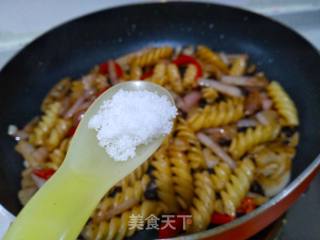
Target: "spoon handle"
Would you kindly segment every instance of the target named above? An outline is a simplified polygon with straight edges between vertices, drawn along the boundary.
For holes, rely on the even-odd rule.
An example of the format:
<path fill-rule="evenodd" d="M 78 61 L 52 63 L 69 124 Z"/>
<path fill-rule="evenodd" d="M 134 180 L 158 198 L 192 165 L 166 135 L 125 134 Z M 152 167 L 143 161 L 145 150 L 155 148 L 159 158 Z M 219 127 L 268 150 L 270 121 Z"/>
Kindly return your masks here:
<path fill-rule="evenodd" d="M 106 183 L 101 183 L 101 179 L 96 179 L 81 175 L 74 172 L 67 166 L 62 166 L 56 173 L 36 194 L 27 204 L 10 227 L 3 240 L 27 240 L 25 239 L 40 240 L 46 239 L 53 240 L 73 240 L 77 238 L 80 232 L 83 227 L 98 203 L 110 186 L 106 186 Z"/>

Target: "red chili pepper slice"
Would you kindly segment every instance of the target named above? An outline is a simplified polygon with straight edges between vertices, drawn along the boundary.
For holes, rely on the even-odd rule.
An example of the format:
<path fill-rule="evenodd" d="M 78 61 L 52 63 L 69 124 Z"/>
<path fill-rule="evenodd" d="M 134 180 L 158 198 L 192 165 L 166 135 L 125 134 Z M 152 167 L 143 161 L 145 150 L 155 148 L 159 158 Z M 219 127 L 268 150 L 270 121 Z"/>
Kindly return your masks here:
<path fill-rule="evenodd" d="M 168 238 L 177 236 L 177 235 L 183 231 L 183 219 L 182 217 L 178 217 L 179 214 L 170 219 L 170 225 L 165 223 L 161 223 L 159 227 L 159 231 L 158 234 L 159 238 Z"/>
<path fill-rule="evenodd" d="M 197 69 L 197 78 L 201 77 L 202 75 L 202 69 L 200 63 L 193 57 L 188 55 L 182 54 L 180 55 L 172 62 L 178 66 L 190 64 L 196 65 L 195 66 Z"/>
<path fill-rule="evenodd" d="M 221 225 L 232 221 L 236 217 L 226 214 L 225 214 L 214 212 L 211 217 L 211 223 L 217 225 Z"/>
<path fill-rule="evenodd" d="M 99 66 L 99 72 L 102 74 L 108 74 L 108 60 L 107 62 L 101 63 Z M 123 71 L 120 65 L 116 62 L 114 62 L 115 66 L 115 70 L 117 75 L 118 78 L 119 76 L 119 78 L 123 76 Z"/>
<path fill-rule="evenodd" d="M 33 170 L 33 174 L 34 174 L 39 177 L 45 180 L 48 180 L 55 172 L 55 170 L 50 168 L 46 168 L 44 169 L 35 169 Z"/>
<path fill-rule="evenodd" d="M 153 69 L 152 69 L 148 71 L 147 71 L 141 76 L 141 80 L 147 79 L 148 78 L 152 76 L 153 74 Z"/>
<path fill-rule="evenodd" d="M 242 214 L 246 214 L 252 211 L 256 208 L 256 204 L 255 204 L 253 199 L 250 197 L 245 197 L 241 203 L 240 207 L 237 210 L 238 213 Z"/>
<path fill-rule="evenodd" d="M 74 127 L 71 127 L 66 135 L 68 137 L 72 137 L 74 135 L 77 128 L 77 126 L 72 126 Z"/>

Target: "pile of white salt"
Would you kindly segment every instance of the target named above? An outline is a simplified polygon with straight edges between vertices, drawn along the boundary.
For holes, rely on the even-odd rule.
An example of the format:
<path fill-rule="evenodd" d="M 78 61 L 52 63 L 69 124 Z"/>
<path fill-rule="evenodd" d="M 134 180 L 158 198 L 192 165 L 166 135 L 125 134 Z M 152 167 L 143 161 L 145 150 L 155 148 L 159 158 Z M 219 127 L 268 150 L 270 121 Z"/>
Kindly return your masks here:
<path fill-rule="evenodd" d="M 126 161 L 130 158 L 134 157 L 136 153 L 136 148 L 140 145 L 149 143 L 155 139 L 168 134 L 171 130 L 173 125 L 173 120 L 177 113 L 177 109 L 169 100 L 167 96 L 160 96 L 154 93 L 147 91 L 129 91 L 119 90 L 111 99 L 104 102 L 101 106 L 97 114 L 92 117 L 89 122 L 89 128 L 97 130 L 97 138 L 99 143 L 114 160 L 119 161 Z"/>

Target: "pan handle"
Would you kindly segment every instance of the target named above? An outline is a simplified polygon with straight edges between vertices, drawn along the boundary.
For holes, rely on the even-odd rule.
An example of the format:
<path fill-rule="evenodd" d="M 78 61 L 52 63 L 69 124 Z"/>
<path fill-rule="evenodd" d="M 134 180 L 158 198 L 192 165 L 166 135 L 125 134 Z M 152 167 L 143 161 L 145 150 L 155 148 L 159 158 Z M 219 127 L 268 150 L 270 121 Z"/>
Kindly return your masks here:
<path fill-rule="evenodd" d="M 0 204 L 0 240 L 2 239 L 7 230 L 11 223 L 15 218 L 12 214 L 8 211 Z"/>

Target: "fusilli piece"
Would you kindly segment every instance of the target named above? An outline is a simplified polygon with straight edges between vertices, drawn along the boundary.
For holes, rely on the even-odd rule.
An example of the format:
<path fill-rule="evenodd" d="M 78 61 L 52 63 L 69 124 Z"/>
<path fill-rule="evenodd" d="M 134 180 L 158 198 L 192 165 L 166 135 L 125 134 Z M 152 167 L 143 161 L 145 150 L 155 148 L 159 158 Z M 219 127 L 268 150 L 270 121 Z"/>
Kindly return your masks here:
<path fill-rule="evenodd" d="M 177 195 L 177 200 L 182 209 L 187 209 L 191 204 L 192 199 L 193 195 L 193 187 L 192 182 L 193 182 L 190 168 L 186 157 L 184 153 L 180 151 L 179 147 L 175 141 L 168 148 L 168 155 L 172 166 L 171 169 L 173 177 L 174 189 Z"/>
<path fill-rule="evenodd" d="M 136 80 L 141 79 L 142 75 L 142 69 L 141 67 L 137 65 L 133 65 L 130 69 L 130 78 L 128 79 L 132 80 Z"/>
<path fill-rule="evenodd" d="M 94 221 L 100 222 L 106 220 L 108 220 L 116 215 L 121 213 L 138 204 L 143 198 L 144 192 L 150 180 L 149 175 L 144 175 L 140 181 L 140 179 L 136 181 L 130 186 L 122 189 L 122 191 L 117 194 L 113 197 L 106 195 L 103 199 L 99 204 L 95 213 L 93 216 Z"/>
<path fill-rule="evenodd" d="M 202 94 L 203 98 L 207 101 L 206 102 L 211 104 L 212 103 L 219 97 L 218 91 L 212 88 L 211 88 L 206 87 L 202 89 Z"/>
<path fill-rule="evenodd" d="M 196 52 L 197 57 L 204 61 L 205 62 L 209 63 L 215 66 L 222 72 L 226 74 L 229 71 L 227 66 L 222 60 L 220 56 L 216 53 L 212 51 L 212 50 L 205 46 L 199 45 Z"/>
<path fill-rule="evenodd" d="M 274 140 L 278 135 L 281 128 L 277 125 L 258 125 L 255 129 L 251 128 L 250 128 L 244 132 L 238 133 L 236 137 L 232 140 L 229 150 L 233 158 L 238 159 L 243 156 L 246 152 L 253 148 L 253 147 L 266 142 Z"/>
<path fill-rule="evenodd" d="M 242 200 L 246 195 L 254 178 L 254 173 L 255 167 L 251 159 L 244 159 L 240 164 L 234 171 L 224 189 L 220 192 L 221 200 L 223 208 L 222 212 L 235 217 L 236 210 L 239 206 Z"/>
<path fill-rule="evenodd" d="M 228 181 L 231 174 L 231 169 L 228 164 L 224 163 L 219 163 L 213 167 L 213 171 L 214 173 L 210 175 L 211 180 L 213 185 L 214 190 L 218 191 L 223 189 Z"/>
<path fill-rule="evenodd" d="M 58 119 L 60 111 L 62 106 L 59 102 L 53 102 L 44 113 L 44 115 L 42 116 L 40 121 L 35 128 L 33 132 L 30 136 L 29 141 L 33 144 L 39 146 L 44 144 L 48 135 L 53 127 L 54 127 Z"/>
<path fill-rule="evenodd" d="M 177 201 L 175 192 L 173 188 L 174 184 L 171 170 L 170 163 L 167 156 L 166 157 L 166 152 L 162 152 L 164 153 L 154 155 L 156 156 L 151 160 L 151 164 L 154 168 L 154 170 L 152 174 L 155 178 L 156 183 L 157 187 L 157 193 L 159 197 L 159 198 L 165 205 L 167 209 L 168 213 L 177 212 L 178 208 L 178 203 Z"/>
<path fill-rule="evenodd" d="M 50 91 L 44 99 L 41 106 L 41 110 L 44 112 L 48 110 L 48 108 L 51 104 L 55 102 L 60 101 L 67 95 L 71 87 L 71 82 L 70 78 L 65 78 L 61 80 L 60 80 Z"/>
<path fill-rule="evenodd" d="M 297 126 L 299 123 L 297 111 L 295 105 L 289 96 L 278 82 L 274 81 L 272 82 L 271 82 L 267 88 L 268 93 L 274 103 L 276 109 L 279 113 L 284 119 L 284 125 L 293 126 Z"/>
<path fill-rule="evenodd" d="M 118 239 L 123 239 L 126 237 L 132 236 L 138 228 L 130 228 L 129 224 L 130 220 L 130 217 L 135 216 L 140 216 L 144 218 L 148 217 L 152 213 L 156 215 L 159 215 L 163 208 L 162 205 L 155 201 L 147 200 L 129 210 L 124 212 L 119 216 L 111 218 L 109 221 L 104 221 L 98 224 L 91 222 L 87 225 L 83 232 L 83 236 L 87 239 L 94 240 L 103 239 L 107 240 Z"/>
<path fill-rule="evenodd" d="M 232 99 L 212 105 L 208 105 L 204 108 L 197 111 L 194 115 L 189 118 L 188 122 L 193 130 L 197 131 L 204 128 L 209 128 L 216 127 L 229 124 L 235 122 L 244 116 L 244 111 L 243 98 L 235 98 L 237 99 Z"/>
<path fill-rule="evenodd" d="M 180 118 L 179 119 L 176 127 L 177 135 L 177 139 L 181 140 L 180 143 L 183 143 L 188 144 L 185 149 L 187 152 L 187 157 L 190 163 L 190 167 L 193 169 L 202 169 L 206 167 L 206 163 L 204 159 L 201 146 L 199 141 L 195 134 L 184 119 Z"/>
<path fill-rule="evenodd" d="M 60 143 L 59 147 L 55 148 L 49 155 L 49 158 L 52 164 L 51 165 L 54 169 L 58 169 L 58 168 L 61 164 L 65 158 L 65 156 L 69 146 L 70 140 L 71 139 L 67 138 Z"/>
<path fill-rule="evenodd" d="M 205 172 L 199 172 L 194 174 L 195 196 L 192 202 L 192 208 L 191 206 L 190 211 L 192 218 L 192 223 L 193 224 L 189 225 L 188 232 L 195 232 L 205 230 L 208 226 L 210 222 L 211 215 L 214 209 L 215 193 L 213 189 L 213 185 L 209 176 L 208 172 L 204 171 Z"/>
<path fill-rule="evenodd" d="M 161 47 L 157 48 L 154 48 L 147 51 L 138 56 L 133 57 L 130 64 L 142 67 L 147 66 L 153 65 L 157 63 L 158 61 L 163 59 L 168 58 L 173 54 L 173 49 L 170 47 Z"/>
<path fill-rule="evenodd" d="M 57 147 L 60 143 L 62 139 L 64 139 L 70 128 L 72 124 L 71 120 L 69 119 L 67 119 L 59 118 L 56 123 L 56 125 L 52 129 L 45 143 L 46 146 L 50 151 Z"/>
<path fill-rule="evenodd" d="M 189 64 L 187 67 L 187 68 L 183 77 L 183 81 L 182 82 L 184 89 L 189 89 L 194 88 L 197 84 L 197 69 L 195 65 L 193 64 Z"/>
<path fill-rule="evenodd" d="M 153 75 L 151 77 L 151 82 L 164 86 L 166 83 L 167 78 L 166 77 L 166 69 L 167 67 L 165 63 L 158 63 L 155 67 L 153 73 Z"/>
<path fill-rule="evenodd" d="M 169 64 L 167 67 L 167 80 L 169 85 L 172 90 L 179 94 L 183 92 L 184 89 L 183 86 L 181 78 L 179 71 L 179 70 L 176 64 Z"/>
<path fill-rule="evenodd" d="M 233 62 L 231 66 L 229 74 L 232 76 L 240 76 L 244 74 L 246 70 L 247 64 L 247 57 L 245 56 L 241 56 L 237 58 L 233 61 Z"/>

